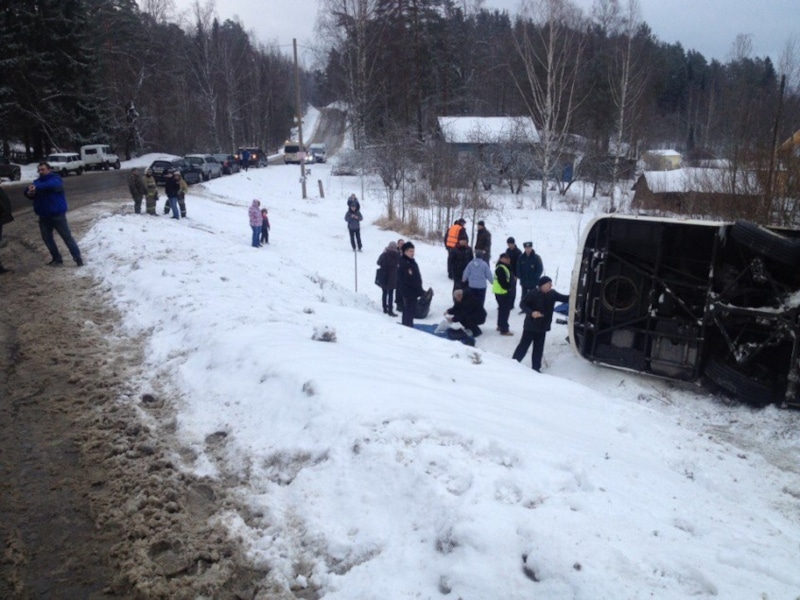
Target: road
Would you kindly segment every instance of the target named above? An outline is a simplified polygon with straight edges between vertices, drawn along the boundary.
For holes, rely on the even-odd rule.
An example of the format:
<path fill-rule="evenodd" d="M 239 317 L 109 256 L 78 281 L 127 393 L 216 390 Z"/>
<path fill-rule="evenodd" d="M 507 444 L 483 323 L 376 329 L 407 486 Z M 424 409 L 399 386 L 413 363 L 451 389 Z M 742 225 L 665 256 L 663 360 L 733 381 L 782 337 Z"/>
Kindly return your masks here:
<path fill-rule="evenodd" d="M 74 175 L 63 178 L 65 191 L 68 201 L 71 210 L 117 195 L 124 192 L 127 198 L 127 180 L 130 170 L 126 169 L 105 171 L 87 172 L 80 176 Z M 12 212 L 16 215 L 19 210 L 30 209 L 30 200 L 24 197 L 23 193 L 29 182 L 4 183 L 1 185 L 10 198 L 12 205 Z"/>

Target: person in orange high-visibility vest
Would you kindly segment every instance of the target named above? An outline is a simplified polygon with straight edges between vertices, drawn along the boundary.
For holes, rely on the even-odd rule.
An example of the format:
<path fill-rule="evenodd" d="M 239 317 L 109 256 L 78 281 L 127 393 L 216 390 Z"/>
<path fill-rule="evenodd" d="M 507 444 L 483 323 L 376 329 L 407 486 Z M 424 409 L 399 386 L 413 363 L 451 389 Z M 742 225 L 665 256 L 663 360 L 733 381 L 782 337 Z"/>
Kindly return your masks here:
<path fill-rule="evenodd" d="M 465 227 L 466 222 L 462 217 L 454 222 L 445 235 L 445 246 L 448 251 L 456 247 L 460 238 L 468 241 L 468 236 Z"/>

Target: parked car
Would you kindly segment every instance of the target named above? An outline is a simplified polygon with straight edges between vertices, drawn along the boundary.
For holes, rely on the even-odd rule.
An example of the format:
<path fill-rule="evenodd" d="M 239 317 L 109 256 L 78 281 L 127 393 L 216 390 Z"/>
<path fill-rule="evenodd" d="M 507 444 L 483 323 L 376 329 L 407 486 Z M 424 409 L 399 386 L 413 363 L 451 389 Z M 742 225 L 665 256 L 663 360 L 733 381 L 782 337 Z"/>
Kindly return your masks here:
<path fill-rule="evenodd" d="M 154 161 L 149 167 L 153 172 L 154 179 L 158 185 L 163 185 L 168 177 L 172 176 L 175 170 L 179 170 L 184 180 L 190 185 L 198 183 L 203 180 L 203 174 L 201 170 L 183 159 L 177 159 L 169 160 L 163 159 Z"/>
<path fill-rule="evenodd" d="M 240 172 L 240 166 L 238 161 L 233 154 L 214 154 L 213 157 L 221 164 L 222 170 L 222 174 L 232 174 Z"/>
<path fill-rule="evenodd" d="M 46 160 L 54 171 L 58 172 L 63 178 L 70 174 L 82 175 L 84 171 L 84 163 L 78 153 L 54 153 L 47 156 Z"/>
<path fill-rule="evenodd" d="M 267 167 L 268 165 L 267 154 L 259 147 L 240 147 L 235 157 L 241 164 L 241 157 L 246 149 L 249 153 L 249 167 Z"/>
<path fill-rule="evenodd" d="M 7 158 L 0 156 L 0 178 L 6 178 L 12 181 L 19 181 L 21 177 L 21 166 L 12 162 Z"/>
<path fill-rule="evenodd" d="M 112 152 L 110 146 L 103 144 L 85 145 L 80 147 L 80 157 L 84 164 L 84 168 L 88 170 L 95 169 L 102 169 L 107 170 L 112 167 L 119 170 L 121 166 L 118 156 Z"/>
<path fill-rule="evenodd" d="M 800 231 L 768 229 L 747 221 L 727 222 L 682 221 L 670 219 L 615 216 L 597 218 L 587 227 L 574 271 L 570 304 L 570 341 L 579 355 L 597 364 L 684 381 L 710 381 L 744 401 L 760 406 L 773 402 L 800 408 Z"/>
<path fill-rule="evenodd" d="M 313 162 L 318 163 L 325 163 L 327 159 L 326 149 L 326 145 L 323 143 L 314 143 L 309 146 L 310 153 L 313 158 Z"/>
<path fill-rule="evenodd" d="M 197 167 L 200 167 L 203 174 L 203 179 L 207 181 L 213 178 L 217 178 L 222 176 L 222 165 L 212 155 L 204 154 L 189 154 L 184 156 L 184 160 Z"/>

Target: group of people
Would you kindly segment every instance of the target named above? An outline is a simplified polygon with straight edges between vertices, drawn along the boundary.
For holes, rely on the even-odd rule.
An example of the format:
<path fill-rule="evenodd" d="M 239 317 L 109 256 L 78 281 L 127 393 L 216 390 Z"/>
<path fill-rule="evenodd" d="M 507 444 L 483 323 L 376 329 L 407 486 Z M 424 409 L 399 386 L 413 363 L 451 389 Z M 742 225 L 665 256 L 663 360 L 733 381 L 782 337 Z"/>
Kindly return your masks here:
<path fill-rule="evenodd" d="M 253 199 L 251 205 L 248 210 L 249 222 L 251 227 L 252 233 L 251 243 L 252 247 L 259 248 L 269 244 L 269 239 L 270 223 L 268 215 L 268 208 L 261 208 L 261 202 L 257 199 Z"/>
<path fill-rule="evenodd" d="M 513 354 L 515 360 L 522 361 L 532 344 L 532 368 L 540 372 L 546 332 L 551 328 L 555 302 L 568 302 L 569 297 L 554 290 L 551 279 L 544 275 L 544 266 L 541 257 L 534 251 L 532 241 L 524 242 L 522 251 L 516 244 L 515 237 L 507 237 L 507 249 L 500 254 L 493 270 L 488 266 L 491 249 L 491 235 L 482 220 L 478 222 L 474 254 L 468 244 L 469 239 L 464 218 L 459 218 L 448 229 L 443 240 L 448 254 L 447 263 L 448 276 L 453 282 L 454 306 L 445 312 L 445 317 L 453 322 L 458 322 L 474 337 L 481 334 L 480 326 L 486 319 L 484 308 L 486 290 L 490 284 L 496 300 L 498 309 L 496 330 L 503 336 L 513 336 L 509 324 L 509 318 L 516 301 L 518 282 L 521 289 L 519 308 L 521 314 L 525 314 L 522 337 Z"/>
<path fill-rule="evenodd" d="M 134 203 L 134 210 L 135 214 L 141 214 L 143 197 L 145 201 L 145 211 L 147 215 L 158 216 L 156 204 L 159 197 L 157 184 L 151 168 L 146 169 L 143 179 L 138 168 L 133 168 L 128 179 L 129 191 Z M 166 200 L 163 210 L 164 215 L 172 212 L 172 219 L 187 218 L 185 198 L 188 191 L 188 183 L 183 179 L 180 170 L 176 169 L 165 179 L 165 190 Z"/>

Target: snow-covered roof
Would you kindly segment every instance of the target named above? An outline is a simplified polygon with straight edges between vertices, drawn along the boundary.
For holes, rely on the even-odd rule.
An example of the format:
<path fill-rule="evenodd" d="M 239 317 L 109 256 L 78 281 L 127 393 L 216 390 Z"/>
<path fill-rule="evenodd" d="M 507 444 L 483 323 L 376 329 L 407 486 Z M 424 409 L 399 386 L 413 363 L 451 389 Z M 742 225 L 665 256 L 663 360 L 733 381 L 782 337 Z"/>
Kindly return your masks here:
<path fill-rule="evenodd" d="M 645 171 L 642 175 L 645 179 L 650 190 L 654 193 L 669 193 L 690 192 L 713 193 L 732 193 L 734 176 L 730 170 L 705 168 L 682 168 L 668 171 Z M 761 187 L 754 173 L 738 172 L 736 176 L 736 193 L 745 195 L 761 193 Z"/>
<path fill-rule="evenodd" d="M 680 157 L 681 155 L 677 151 L 670 149 L 656 149 L 654 150 L 649 150 L 645 153 L 652 156 L 673 157 Z"/>
<path fill-rule="evenodd" d="M 438 117 L 438 124 L 447 143 L 493 143 L 523 140 L 532 143 L 539 142 L 539 135 L 531 117 Z"/>

